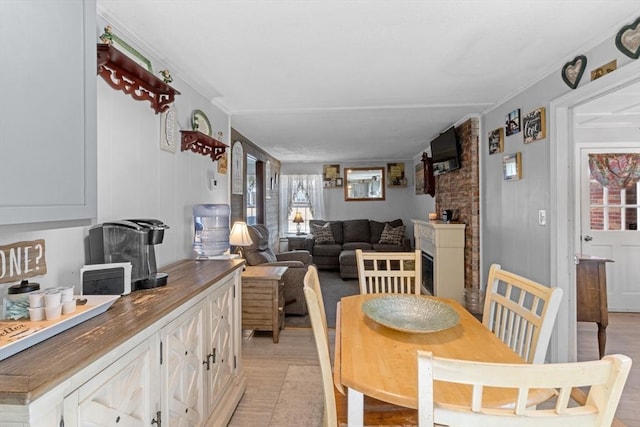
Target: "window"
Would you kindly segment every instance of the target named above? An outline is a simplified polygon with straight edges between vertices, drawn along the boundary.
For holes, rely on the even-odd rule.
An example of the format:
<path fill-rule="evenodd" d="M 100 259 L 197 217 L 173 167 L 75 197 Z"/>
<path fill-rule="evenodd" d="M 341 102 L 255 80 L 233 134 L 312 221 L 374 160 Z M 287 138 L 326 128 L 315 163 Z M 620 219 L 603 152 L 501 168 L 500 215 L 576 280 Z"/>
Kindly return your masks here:
<path fill-rule="evenodd" d="M 248 225 L 257 225 L 257 190 L 256 159 L 250 156 L 247 156 L 247 168 L 246 177 L 247 181 L 246 200 L 246 221 Z"/>
<path fill-rule="evenodd" d="M 607 153 L 603 154 L 589 154 L 589 165 L 591 174 L 590 187 L 590 230 L 637 230 L 638 214 L 640 210 L 640 204 L 638 200 L 638 194 L 640 187 L 640 155 L 632 153 Z"/>
<path fill-rule="evenodd" d="M 281 175 L 280 186 L 280 190 L 283 197 L 280 198 L 280 229 L 282 234 L 297 234 L 297 224 L 292 221 L 298 211 L 304 220 L 300 225 L 301 234 L 310 232 L 309 221 L 313 219 L 322 219 L 324 216 L 324 205 L 322 192 L 323 188 L 322 174 L 316 175 Z"/>
<path fill-rule="evenodd" d="M 313 219 L 312 209 L 309 196 L 301 181 L 297 181 L 297 186 L 293 192 L 290 204 L 289 214 L 287 220 L 287 226 L 285 229 L 285 234 L 293 234 L 297 233 L 297 224 L 293 222 L 293 220 L 297 212 L 301 213 L 304 222 L 300 224 L 300 229 L 303 234 L 309 233 L 309 220 Z"/>

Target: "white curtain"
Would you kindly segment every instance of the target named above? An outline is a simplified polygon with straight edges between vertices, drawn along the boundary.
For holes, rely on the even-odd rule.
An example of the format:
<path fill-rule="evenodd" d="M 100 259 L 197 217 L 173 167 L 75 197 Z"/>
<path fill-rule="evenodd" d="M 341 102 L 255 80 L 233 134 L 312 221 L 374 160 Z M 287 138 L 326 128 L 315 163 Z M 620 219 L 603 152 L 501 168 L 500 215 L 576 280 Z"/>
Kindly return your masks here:
<path fill-rule="evenodd" d="M 323 219 L 325 216 L 325 212 L 323 194 L 323 178 L 320 173 L 315 175 L 282 175 L 280 181 L 280 229 L 283 232 L 287 230 L 288 226 L 287 222 L 292 210 L 292 205 L 297 199 L 299 202 L 302 195 L 308 200 L 312 214 L 314 219 Z"/>

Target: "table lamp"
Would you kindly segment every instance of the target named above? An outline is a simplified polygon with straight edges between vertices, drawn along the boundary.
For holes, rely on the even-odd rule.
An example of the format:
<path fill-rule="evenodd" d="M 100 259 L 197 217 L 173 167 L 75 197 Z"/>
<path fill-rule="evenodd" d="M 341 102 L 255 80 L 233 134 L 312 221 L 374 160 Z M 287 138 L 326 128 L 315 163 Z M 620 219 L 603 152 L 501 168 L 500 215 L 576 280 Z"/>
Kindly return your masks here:
<path fill-rule="evenodd" d="M 246 246 L 250 246 L 253 242 L 250 236 L 246 222 L 240 221 L 236 221 L 233 225 L 232 229 L 231 229 L 229 241 L 232 246 L 236 246 L 238 252 L 243 259 L 244 255 L 242 251 L 242 247 Z"/>
<path fill-rule="evenodd" d="M 297 235 L 301 235 L 302 234 L 301 229 L 301 223 L 304 223 L 304 220 L 301 214 L 301 212 L 297 211 L 292 221 L 292 222 L 296 223 Z"/>

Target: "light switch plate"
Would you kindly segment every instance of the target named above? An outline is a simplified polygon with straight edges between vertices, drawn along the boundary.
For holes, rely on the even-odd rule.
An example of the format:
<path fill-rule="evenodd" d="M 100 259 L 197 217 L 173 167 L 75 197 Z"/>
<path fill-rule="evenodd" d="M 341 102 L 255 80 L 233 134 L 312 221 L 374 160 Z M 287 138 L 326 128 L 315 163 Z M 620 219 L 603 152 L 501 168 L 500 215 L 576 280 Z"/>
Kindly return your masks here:
<path fill-rule="evenodd" d="M 538 221 L 539 225 L 544 226 L 546 225 L 547 216 L 546 215 L 546 210 L 539 210 L 538 213 Z"/>

